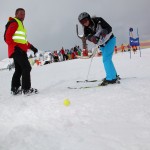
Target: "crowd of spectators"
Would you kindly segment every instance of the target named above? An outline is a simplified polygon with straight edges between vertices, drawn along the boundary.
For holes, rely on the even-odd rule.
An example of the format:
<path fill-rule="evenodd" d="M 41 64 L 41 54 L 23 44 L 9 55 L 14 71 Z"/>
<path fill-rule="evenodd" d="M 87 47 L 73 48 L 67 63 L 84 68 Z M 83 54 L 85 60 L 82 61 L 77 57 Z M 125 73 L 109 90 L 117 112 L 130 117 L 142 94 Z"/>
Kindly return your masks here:
<path fill-rule="evenodd" d="M 58 62 L 70 60 L 78 58 L 78 56 L 88 56 L 88 50 L 80 50 L 82 49 L 78 46 L 76 46 L 70 49 L 64 49 L 64 47 L 63 47 L 59 50 L 54 50 L 53 52 L 49 51 L 46 51 L 43 53 L 38 54 L 38 56 L 34 57 L 31 55 L 29 57 L 30 64 L 33 66 L 34 64 L 39 65 L 44 65 L 49 64 L 54 62 Z"/>

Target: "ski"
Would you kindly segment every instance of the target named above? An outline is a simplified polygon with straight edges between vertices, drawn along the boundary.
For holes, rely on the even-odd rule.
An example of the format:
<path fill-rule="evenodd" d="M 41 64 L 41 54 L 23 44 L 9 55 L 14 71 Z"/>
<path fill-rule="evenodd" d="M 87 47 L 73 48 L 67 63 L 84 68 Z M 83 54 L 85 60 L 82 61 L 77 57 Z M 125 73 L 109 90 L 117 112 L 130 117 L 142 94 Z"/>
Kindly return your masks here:
<path fill-rule="evenodd" d="M 97 85 L 95 86 L 88 86 L 74 87 L 66 87 L 69 89 L 87 89 L 94 88 L 105 87 L 101 85 Z M 120 81 L 115 82 L 117 83 L 113 83 L 116 84 L 120 84 Z M 105 85 L 105 86 L 112 85 L 114 84 L 107 84 L 109 85 Z"/>
<path fill-rule="evenodd" d="M 75 82 L 80 83 L 94 82 L 100 82 L 104 80 L 105 79 L 98 80 L 94 79 L 96 80 L 78 80 Z M 122 78 L 120 77 L 117 79 L 121 80 L 128 79 L 132 79 L 137 77 L 124 77 Z"/>
<path fill-rule="evenodd" d="M 68 89 L 83 89 L 94 88 L 103 87 L 103 85 L 99 85 L 101 84 L 93 86 L 88 86 L 74 87 L 68 87 Z M 112 83 L 115 84 L 120 84 L 120 80 L 117 80 L 116 83 Z M 107 85 L 111 85 L 113 84 L 109 84 Z M 107 86 L 106 84 L 105 86 Z"/>
<path fill-rule="evenodd" d="M 74 87 L 66 87 L 69 89 L 83 89 L 94 88 L 103 87 L 103 86 L 99 84 L 99 85 L 92 86 L 88 86 Z M 135 77 L 127 77 L 121 78 L 119 77 L 117 81 L 116 82 L 116 83 L 105 85 L 106 86 L 110 85 L 119 84 L 121 83 L 120 80 L 131 79 L 137 78 Z M 81 82 L 85 83 L 89 82 L 89 80 L 84 80 L 86 81 L 78 81 Z M 98 80 L 90 80 L 91 83 L 92 81 L 95 82 L 99 82 L 97 81 L 101 82 Z"/>
<path fill-rule="evenodd" d="M 77 81 L 79 80 L 76 81 L 77 83 L 82 82 L 86 83 L 87 82 L 98 82 L 100 80 L 85 80 L 81 81 L 83 80 L 79 81 L 81 80 Z"/>
<path fill-rule="evenodd" d="M 66 87 L 69 89 L 82 89 L 95 88 L 102 87 L 98 85 L 94 86 L 89 86 L 77 87 Z"/>

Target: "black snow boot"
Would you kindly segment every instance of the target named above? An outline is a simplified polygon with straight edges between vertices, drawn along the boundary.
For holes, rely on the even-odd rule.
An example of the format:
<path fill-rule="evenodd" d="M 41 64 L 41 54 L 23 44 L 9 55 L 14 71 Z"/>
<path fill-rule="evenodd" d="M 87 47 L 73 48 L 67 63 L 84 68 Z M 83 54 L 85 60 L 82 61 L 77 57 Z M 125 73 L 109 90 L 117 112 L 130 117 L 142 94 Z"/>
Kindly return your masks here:
<path fill-rule="evenodd" d="M 11 90 L 11 94 L 14 95 L 22 94 L 22 90 L 21 87 L 12 87 Z"/>

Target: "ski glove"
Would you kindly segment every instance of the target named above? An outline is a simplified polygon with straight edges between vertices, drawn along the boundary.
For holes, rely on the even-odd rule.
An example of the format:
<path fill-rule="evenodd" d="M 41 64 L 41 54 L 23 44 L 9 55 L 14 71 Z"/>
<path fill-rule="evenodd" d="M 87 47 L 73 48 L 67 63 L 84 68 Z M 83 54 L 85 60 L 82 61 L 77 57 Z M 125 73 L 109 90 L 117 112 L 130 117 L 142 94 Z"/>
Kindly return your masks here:
<path fill-rule="evenodd" d="M 37 50 L 39 49 L 35 48 L 32 44 L 30 48 L 34 53 L 34 55 L 39 51 Z"/>
<path fill-rule="evenodd" d="M 92 36 L 87 39 L 95 44 L 97 44 L 99 40 L 99 38 L 95 36 Z"/>
<path fill-rule="evenodd" d="M 109 32 L 105 29 L 102 29 L 101 33 L 100 31 L 100 36 L 104 38 L 105 38 L 108 33 Z"/>

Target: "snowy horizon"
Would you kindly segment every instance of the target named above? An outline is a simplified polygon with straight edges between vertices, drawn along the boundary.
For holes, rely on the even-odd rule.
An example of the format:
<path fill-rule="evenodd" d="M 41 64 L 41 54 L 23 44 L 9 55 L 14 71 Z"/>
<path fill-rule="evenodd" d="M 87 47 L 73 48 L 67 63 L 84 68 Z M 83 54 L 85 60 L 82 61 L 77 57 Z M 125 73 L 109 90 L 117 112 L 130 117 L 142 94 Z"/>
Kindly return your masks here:
<path fill-rule="evenodd" d="M 88 77 L 89 80 L 99 80 L 99 82 L 87 83 L 76 83 L 77 80 L 86 80 L 91 59 L 77 59 L 55 63 L 37 67 L 32 67 L 31 76 L 32 87 L 39 89 L 39 94 L 30 96 L 12 96 L 10 93 L 10 88 L 11 80 L 14 70 L 9 71 L 7 70 L 0 71 L 0 131 L 0 150 L 150 150 L 150 91 L 149 93 L 150 86 L 150 63 L 149 59 L 150 53 L 150 48 L 141 50 L 141 58 L 139 51 L 132 55 L 131 60 L 129 52 L 114 54 L 113 59 L 117 72 L 122 79 L 120 84 L 109 85 L 104 87 L 95 87 L 105 75 L 102 61 L 102 57 L 94 57 L 92 62 L 90 71 Z M 69 89 L 66 87 L 80 87 L 83 86 L 90 86 L 94 88 L 82 89 Z M 69 99 L 71 103 L 68 107 L 63 104 L 65 99 Z"/>

